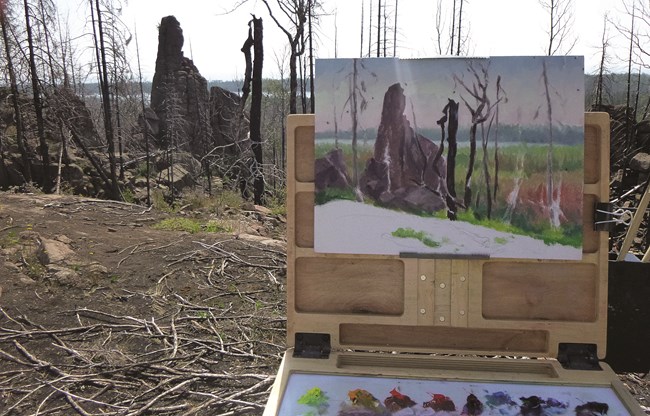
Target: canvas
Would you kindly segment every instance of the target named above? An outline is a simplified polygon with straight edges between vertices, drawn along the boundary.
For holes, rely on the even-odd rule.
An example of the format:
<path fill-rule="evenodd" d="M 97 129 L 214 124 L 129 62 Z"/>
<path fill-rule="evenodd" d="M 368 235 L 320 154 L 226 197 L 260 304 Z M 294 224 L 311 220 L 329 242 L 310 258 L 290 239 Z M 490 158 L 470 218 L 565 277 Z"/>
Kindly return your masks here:
<path fill-rule="evenodd" d="M 291 375 L 280 408 L 279 415 L 377 416 L 401 415 L 405 416 L 464 415 L 533 416 L 548 415 L 609 416 L 630 414 L 612 389 L 603 387 L 547 385 L 541 384 L 516 384 L 501 382 L 470 382 L 376 377 L 328 375 L 297 373 Z"/>
<path fill-rule="evenodd" d="M 584 81 L 582 57 L 558 57 L 521 57 L 402 59 L 329 59 L 316 61 L 315 176 L 314 251 L 324 253 L 457 256 L 484 258 L 582 259 L 584 138 Z"/>

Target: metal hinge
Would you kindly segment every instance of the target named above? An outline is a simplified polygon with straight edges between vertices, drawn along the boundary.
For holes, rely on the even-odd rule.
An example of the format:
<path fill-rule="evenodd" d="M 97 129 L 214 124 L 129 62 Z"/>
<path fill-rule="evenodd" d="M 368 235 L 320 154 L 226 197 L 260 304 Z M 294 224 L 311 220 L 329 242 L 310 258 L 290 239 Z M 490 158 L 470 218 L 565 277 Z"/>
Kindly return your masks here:
<path fill-rule="evenodd" d="M 318 333 L 295 333 L 295 344 L 293 356 L 300 358 L 311 358 L 328 359 L 331 351 L 330 334 Z"/>
<path fill-rule="evenodd" d="M 602 371 L 597 354 L 597 346 L 594 344 L 568 343 L 560 343 L 559 346 L 557 358 L 563 368 L 574 370 L 587 370 Z"/>

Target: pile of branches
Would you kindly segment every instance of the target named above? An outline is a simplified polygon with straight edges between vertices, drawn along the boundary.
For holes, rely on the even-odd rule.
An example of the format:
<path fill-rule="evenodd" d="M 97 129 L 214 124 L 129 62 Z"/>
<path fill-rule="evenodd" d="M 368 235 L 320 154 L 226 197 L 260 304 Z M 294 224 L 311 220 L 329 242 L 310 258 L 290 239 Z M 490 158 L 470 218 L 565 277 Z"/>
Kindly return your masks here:
<path fill-rule="evenodd" d="M 114 312 L 125 309 L 118 305 L 111 312 L 86 307 L 60 312 L 63 321 L 75 323 L 56 328 L 47 328 L 23 315 L 14 316 L 0 307 L 0 415 L 188 415 L 227 415 L 262 414 L 284 347 L 286 323 L 282 277 L 285 266 L 285 256 L 283 252 L 251 245 L 238 240 L 229 239 L 211 244 L 199 242 L 190 251 L 165 257 L 169 270 L 148 293 L 138 293 L 123 289 L 122 303 L 150 304 L 159 313 L 158 318 L 126 315 Z M 181 279 L 194 278 L 200 287 L 192 293 L 205 293 L 193 298 L 167 286 L 175 276 Z"/>

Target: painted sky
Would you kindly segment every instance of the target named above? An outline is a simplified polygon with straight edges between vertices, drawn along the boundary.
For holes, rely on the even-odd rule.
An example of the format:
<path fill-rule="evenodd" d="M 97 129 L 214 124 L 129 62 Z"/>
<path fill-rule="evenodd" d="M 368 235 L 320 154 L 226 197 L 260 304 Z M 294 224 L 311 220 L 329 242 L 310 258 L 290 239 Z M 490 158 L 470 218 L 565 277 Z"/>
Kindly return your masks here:
<path fill-rule="evenodd" d="M 437 129 L 436 121 L 442 116 L 442 110 L 449 98 L 461 103 L 459 117 L 460 127 L 469 126 L 471 115 L 460 97 L 466 98 L 470 105 L 475 106 L 474 100 L 454 78 L 462 79 L 471 89 L 475 76 L 469 71 L 470 63 L 477 69 L 485 66 L 488 70 L 488 94 L 492 102 L 496 102 L 496 79 L 501 76 L 501 86 L 508 98 L 500 104 L 500 123 L 505 124 L 544 125 L 548 123 L 546 107 L 545 87 L 542 75 L 543 61 L 546 60 L 554 124 L 581 127 L 584 121 L 584 63 L 582 57 L 569 56 L 537 57 L 447 58 L 414 59 L 403 60 L 388 58 L 363 59 L 358 66 L 358 84 L 367 103 L 367 108 L 359 117 L 359 129 L 375 128 L 379 125 L 384 94 L 390 85 L 400 82 L 407 98 L 405 114 L 413 126 L 415 120 L 419 129 Z M 352 59 L 323 59 L 316 62 L 316 132 L 333 130 L 335 107 L 340 131 L 351 130 L 348 101 L 352 69 Z"/>

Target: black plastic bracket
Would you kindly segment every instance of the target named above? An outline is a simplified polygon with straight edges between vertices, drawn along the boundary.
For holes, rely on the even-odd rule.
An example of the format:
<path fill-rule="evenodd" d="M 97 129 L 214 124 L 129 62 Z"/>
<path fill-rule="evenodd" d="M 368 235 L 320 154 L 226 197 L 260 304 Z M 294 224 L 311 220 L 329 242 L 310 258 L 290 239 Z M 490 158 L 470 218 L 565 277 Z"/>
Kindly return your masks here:
<path fill-rule="evenodd" d="M 557 358 L 563 368 L 573 370 L 580 370 L 603 371 L 599 364 L 597 353 L 597 346 L 594 344 L 568 343 L 560 343 L 559 346 Z"/>
<path fill-rule="evenodd" d="M 612 215 L 614 207 L 614 204 L 607 202 L 597 202 L 595 206 L 594 215 L 594 224 L 593 229 L 596 231 L 612 231 L 616 223 Z"/>
<path fill-rule="evenodd" d="M 295 333 L 295 344 L 293 357 L 304 358 L 328 359 L 331 350 L 330 334 L 318 333 Z"/>

